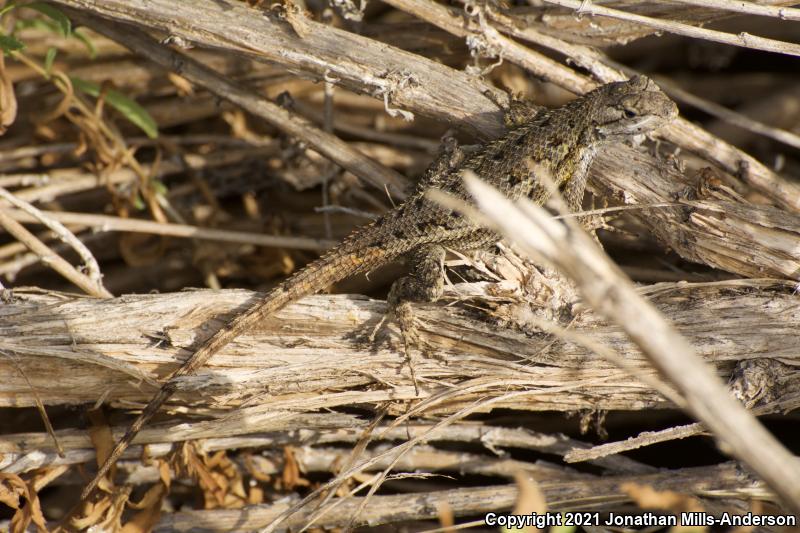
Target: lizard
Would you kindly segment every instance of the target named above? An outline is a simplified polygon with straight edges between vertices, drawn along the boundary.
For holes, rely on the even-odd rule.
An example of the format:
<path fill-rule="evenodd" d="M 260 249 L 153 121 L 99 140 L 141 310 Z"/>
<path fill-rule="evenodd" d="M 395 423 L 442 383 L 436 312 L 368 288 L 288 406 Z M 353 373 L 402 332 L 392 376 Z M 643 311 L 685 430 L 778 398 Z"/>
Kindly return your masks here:
<path fill-rule="evenodd" d="M 194 373 L 237 336 L 288 304 L 318 292 L 350 276 L 368 271 L 407 255 L 412 261 L 409 273 L 395 281 L 389 292 L 388 303 L 405 339 L 415 337 L 410 302 L 435 302 L 443 293 L 445 248 L 465 250 L 488 247 L 500 240 L 498 235 L 428 198 L 427 191 L 437 188 L 469 203 L 470 199 L 461 176 L 467 169 L 499 189 L 512 200 L 526 197 L 543 206 L 553 189 L 544 185 L 545 180 L 558 187 L 572 212 L 580 210 L 590 164 L 602 143 L 621 140 L 653 131 L 674 119 L 678 113 L 676 105 L 646 76 L 635 76 L 629 80 L 605 84 L 558 108 L 544 110 L 514 98 L 505 113 L 507 133 L 467 154 L 457 148 L 444 149 L 416 185 L 405 201 L 369 224 L 355 230 L 339 245 L 298 271 L 226 324 L 199 346 L 169 378 L 133 422 L 81 494 L 81 501 L 86 501 L 102 479 L 141 429 L 178 388 L 181 377 Z"/>

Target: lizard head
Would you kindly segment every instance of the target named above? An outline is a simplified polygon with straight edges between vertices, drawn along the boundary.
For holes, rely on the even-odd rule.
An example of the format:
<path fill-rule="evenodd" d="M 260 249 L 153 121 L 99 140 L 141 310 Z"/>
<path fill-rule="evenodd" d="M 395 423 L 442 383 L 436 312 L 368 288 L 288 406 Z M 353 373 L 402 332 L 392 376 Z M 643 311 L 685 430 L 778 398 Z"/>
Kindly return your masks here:
<path fill-rule="evenodd" d="M 665 125 L 677 117 L 678 109 L 674 102 L 662 92 L 654 82 L 645 76 L 635 76 L 627 81 L 610 83 L 600 87 L 588 95 L 596 102 L 595 123 L 596 132 L 600 138 L 608 139 L 646 133 Z"/>

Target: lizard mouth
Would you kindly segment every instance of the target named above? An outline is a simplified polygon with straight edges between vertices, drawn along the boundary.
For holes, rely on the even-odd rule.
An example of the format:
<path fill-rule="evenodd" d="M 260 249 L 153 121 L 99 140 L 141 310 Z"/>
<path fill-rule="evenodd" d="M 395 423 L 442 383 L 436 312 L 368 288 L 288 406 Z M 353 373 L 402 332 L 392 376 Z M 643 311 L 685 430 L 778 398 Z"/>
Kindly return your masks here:
<path fill-rule="evenodd" d="M 615 124 L 599 127 L 598 132 L 604 137 L 624 135 L 634 134 L 644 131 L 648 131 L 658 128 L 663 121 L 660 117 L 653 115 L 645 115 L 626 121 Z"/>

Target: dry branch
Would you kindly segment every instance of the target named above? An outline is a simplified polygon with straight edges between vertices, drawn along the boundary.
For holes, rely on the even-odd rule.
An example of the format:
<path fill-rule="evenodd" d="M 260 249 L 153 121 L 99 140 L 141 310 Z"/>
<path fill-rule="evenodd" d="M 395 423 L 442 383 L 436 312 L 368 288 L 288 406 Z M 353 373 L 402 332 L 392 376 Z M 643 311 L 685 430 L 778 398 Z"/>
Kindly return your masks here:
<path fill-rule="evenodd" d="M 582 14 L 620 19 L 652 27 L 657 30 L 664 31 L 741 47 L 750 48 L 796 56 L 800 55 L 800 46 L 794 44 L 743 33 L 735 36 L 727 33 L 693 26 L 672 21 L 653 18 L 583 2 L 579 0 L 545 0 L 546 2 L 573 9 Z"/>
<path fill-rule="evenodd" d="M 254 296 L 246 291 L 190 291 L 173 294 L 128 296 L 107 301 L 16 291 L 17 301 L 4 307 L 0 349 L 15 354 L 46 405 L 92 403 L 101 398 L 118 405 L 137 405 L 150 399 L 152 384 L 173 369 L 192 344 Z M 368 334 L 385 312 L 385 303 L 362 298 L 317 296 L 308 298 L 281 311 L 259 331 L 246 335 L 227 347 L 196 376 L 188 376 L 173 405 L 192 405 L 194 411 L 212 414 L 235 409 L 229 415 L 247 426 L 251 418 L 291 409 L 306 411 L 357 403 L 396 402 L 398 409 L 415 395 L 404 357 L 389 345 L 375 346 L 352 339 L 353 334 Z M 468 298 L 470 305 L 489 305 L 495 311 L 479 320 L 456 307 L 425 306 L 420 309 L 426 337 L 447 360 L 421 358 L 413 363 L 425 397 L 432 397 L 443 383 L 455 387 L 455 393 L 432 403 L 432 411 L 450 412 L 484 395 L 500 395 L 510 389 L 530 391 L 528 396 L 497 405 L 529 410 L 634 409 L 670 407 L 657 393 L 580 346 L 543 335 L 525 317 L 542 303 L 529 304 L 504 283 L 494 288 L 480 284 L 471 290 L 484 296 Z M 736 281 L 695 285 L 657 284 L 645 292 L 724 378 L 728 378 L 737 362 L 761 356 L 797 364 L 796 335 L 800 320 L 790 284 L 764 281 Z M 619 354 L 635 366 L 644 367 L 643 357 L 620 331 L 587 312 L 580 314 L 570 329 L 583 333 L 600 344 L 614 346 Z M 26 382 L 1 358 L 0 369 L 7 377 L 0 398 L 0 405 L 33 405 L 33 397 Z M 785 375 L 775 377 L 775 390 L 763 391 L 771 400 L 793 396 L 792 369 L 787 366 Z M 486 298 L 486 290 L 504 295 Z M 530 335 L 511 330 L 514 324 Z M 108 317 L 113 317 L 114 328 L 108 328 Z"/>
<path fill-rule="evenodd" d="M 110 298 L 112 294 L 98 280 L 94 280 L 81 272 L 55 252 L 5 212 L 0 211 L 0 225 L 4 230 L 29 248 L 32 252 L 36 254 L 43 263 L 51 267 L 66 279 L 85 292 L 94 296 Z"/>
<path fill-rule="evenodd" d="M 320 239 L 275 235 L 267 235 L 199 227 L 181 224 L 160 223 L 148 220 L 126 219 L 112 216 L 80 213 L 58 212 L 44 212 L 52 219 L 63 223 L 79 225 L 92 228 L 101 231 L 120 231 L 150 234 L 251 244 L 263 246 L 313 250 L 323 250 L 335 245 L 335 242 Z M 0 213 L 14 220 L 21 222 L 34 223 L 39 222 L 36 218 L 22 211 L 0 207 Z"/>
<path fill-rule="evenodd" d="M 421 113 L 428 116 L 445 116 L 459 124 L 473 127 L 478 132 L 499 131 L 499 124 L 493 116 L 497 113 L 497 106 L 483 94 L 496 89 L 484 82 L 464 75 L 454 76 L 451 68 L 370 39 L 311 20 L 300 14 L 296 15 L 297 27 L 236 2 L 222 4 L 206 0 L 178 5 L 165 0 L 157 0 L 145 6 L 126 0 L 97 2 L 82 0 L 56 0 L 57 4 L 82 10 L 115 21 L 130 23 L 143 29 L 156 30 L 189 42 L 280 65 L 318 80 L 329 79 L 357 92 L 385 98 L 391 105 Z M 431 89 L 447 87 L 447 91 L 436 91 Z"/>
<path fill-rule="evenodd" d="M 630 476 L 541 481 L 540 486 L 549 505 L 549 510 L 595 510 L 606 506 L 623 504 L 630 501 L 630 495 L 620 487 L 623 483 L 632 481 L 661 490 L 674 490 L 683 493 L 701 493 L 717 490 L 736 494 L 743 484 L 737 469 L 731 463 L 719 466 L 685 469 L 679 472 L 667 472 L 643 476 Z M 517 485 L 496 486 L 469 488 L 391 496 L 374 496 L 356 520 L 355 525 L 375 525 L 415 519 L 436 519 L 443 503 L 447 503 L 456 516 L 466 516 L 510 510 L 518 496 Z M 184 530 L 198 526 L 214 531 L 228 531 L 232 528 L 248 529 L 262 527 L 271 523 L 289 507 L 290 503 L 249 507 L 245 510 L 177 512 L 165 518 L 156 531 Z M 342 498 L 331 512 L 326 513 L 316 526 L 331 527 L 347 525 L 362 504 L 362 498 L 353 497 L 348 499 Z M 300 527 L 305 524 L 315 509 L 312 508 L 293 514 L 281 527 Z"/>
<path fill-rule="evenodd" d="M 633 500 L 630 485 L 647 486 L 660 491 L 675 491 L 688 496 L 694 495 L 708 512 L 731 511 L 744 511 L 746 507 L 737 508 L 730 502 L 771 497 L 761 485 L 742 476 L 737 464 L 727 463 L 718 466 L 679 469 L 644 475 L 593 476 L 546 466 L 533 466 L 529 473 L 537 480 L 551 511 L 594 511 L 609 508 L 630 510 Z M 436 520 L 443 505 L 447 505 L 455 516 L 475 516 L 490 512 L 499 513 L 510 510 L 519 497 L 517 484 L 495 485 L 445 490 L 423 491 L 387 496 L 373 496 L 355 522 L 356 526 L 374 526 L 412 520 Z M 271 504 L 251 505 L 243 509 L 225 509 L 180 511 L 163 516 L 154 531 L 224 531 L 256 529 L 270 524 L 291 506 L 292 501 L 282 501 Z M 348 496 L 334 499 L 335 504 L 314 523 L 319 527 L 331 528 L 346 525 L 364 502 L 361 496 Z M 306 472 L 336 465 L 335 458 L 321 456 L 325 451 L 305 450 L 298 452 L 296 459 Z M 243 469 L 258 471 L 266 475 L 278 471 L 275 466 L 283 462 L 279 459 L 253 457 L 256 461 L 242 465 Z M 312 506 L 292 515 L 280 528 L 301 528 L 317 512 Z M 151 479 L 158 474 L 151 467 L 148 472 L 130 472 L 138 479 Z M 420 465 L 424 464 L 427 449 L 420 453 Z M 717 500 L 713 494 L 722 495 L 726 500 Z M 413 467 L 413 456 L 408 463 Z M 431 470 L 423 466 L 420 470 Z"/>
<path fill-rule="evenodd" d="M 606 47 L 627 44 L 646 36 L 656 34 L 658 29 L 627 20 L 597 17 L 576 16 L 575 10 L 556 7 L 543 2 L 530 2 L 531 6 L 514 9 L 514 16 L 520 19 L 520 25 L 555 36 L 568 42 L 596 47 Z M 616 0 L 609 2 L 602 2 L 604 6 L 611 7 L 654 19 L 667 19 L 699 26 L 715 21 L 722 20 L 733 15 L 733 11 L 745 11 L 748 6 L 741 6 L 746 3 L 727 0 L 679 0 L 679 2 L 697 4 L 699 8 L 690 9 L 672 2 Z M 796 3 L 790 0 L 760 0 L 757 5 L 753 2 L 752 10 L 760 10 L 760 14 L 769 14 L 773 16 L 780 11 L 783 6 L 790 6 Z"/>

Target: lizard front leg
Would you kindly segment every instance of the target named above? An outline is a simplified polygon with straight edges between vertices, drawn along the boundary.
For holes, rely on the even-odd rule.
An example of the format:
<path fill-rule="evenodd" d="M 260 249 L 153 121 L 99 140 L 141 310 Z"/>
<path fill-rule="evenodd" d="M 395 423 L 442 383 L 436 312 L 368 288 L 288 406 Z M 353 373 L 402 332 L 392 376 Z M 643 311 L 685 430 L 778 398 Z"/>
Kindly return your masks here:
<path fill-rule="evenodd" d="M 424 303 L 436 301 L 442 295 L 444 288 L 444 262 L 446 251 L 444 247 L 438 244 L 421 245 L 412 252 L 410 269 L 409 274 L 395 281 L 389 291 L 388 300 L 390 311 L 394 316 L 401 330 L 402 338 L 408 356 L 412 347 L 418 347 L 422 345 L 411 305 L 412 302 Z"/>
<path fill-rule="evenodd" d="M 562 191 L 562 195 L 566 203 L 570 213 L 579 213 L 582 209 L 582 204 L 585 192 L 590 164 L 594 154 L 588 153 L 578 163 L 571 178 L 567 182 Z M 577 217 L 578 222 L 597 239 L 595 230 L 605 227 L 605 223 L 601 215 L 591 215 Z"/>
<path fill-rule="evenodd" d="M 564 188 L 562 194 L 570 212 L 575 213 L 581 211 L 582 205 L 588 174 L 588 169 L 584 169 L 578 168 L 573 175 Z M 584 223 L 582 217 L 580 222 Z"/>

